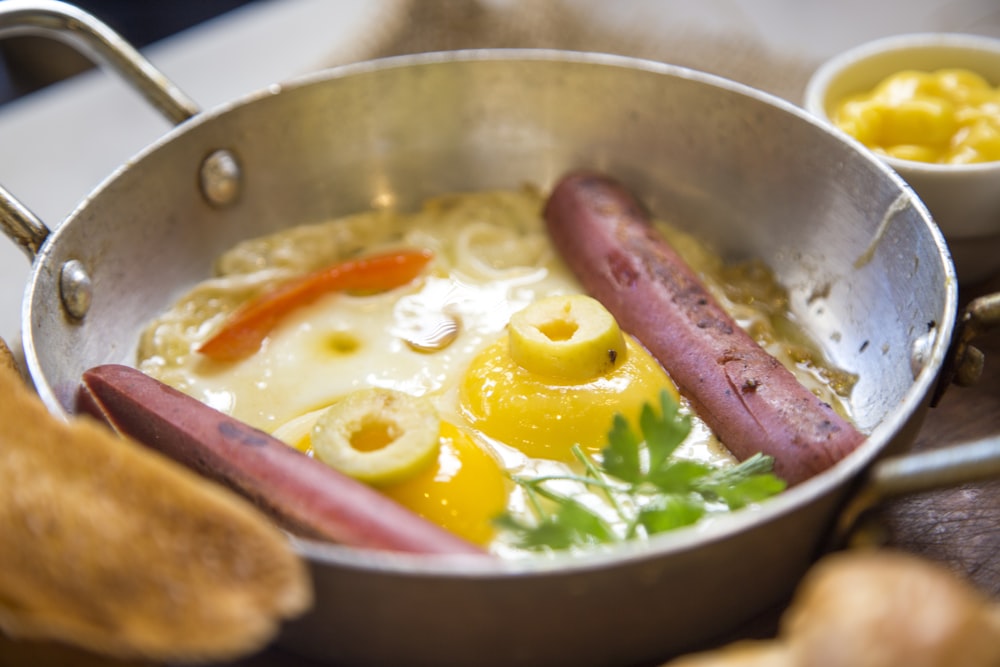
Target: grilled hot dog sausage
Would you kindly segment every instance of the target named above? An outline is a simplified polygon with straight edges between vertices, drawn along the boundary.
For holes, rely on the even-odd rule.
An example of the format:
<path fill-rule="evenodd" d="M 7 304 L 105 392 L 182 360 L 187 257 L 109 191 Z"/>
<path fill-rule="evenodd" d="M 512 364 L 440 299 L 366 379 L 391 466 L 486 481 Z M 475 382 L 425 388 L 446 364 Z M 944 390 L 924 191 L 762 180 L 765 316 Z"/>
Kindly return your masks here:
<path fill-rule="evenodd" d="M 793 485 L 823 471 L 855 449 L 866 437 L 795 379 L 792 373 L 763 349 L 721 308 L 692 270 L 654 227 L 641 204 L 620 184 L 596 172 L 574 172 L 558 182 L 543 210 L 549 234 L 565 261 L 590 294 L 602 302 L 625 329 L 638 338 L 663 365 L 699 415 L 739 460 L 760 452 L 775 457 L 775 473 Z"/>
<path fill-rule="evenodd" d="M 104 365 L 86 371 L 78 398 L 78 409 L 109 423 L 116 431 L 150 447 L 245 496 L 298 534 L 358 547 L 431 554 L 486 554 L 479 548 L 415 514 L 375 490 L 290 447 L 266 434 L 222 413 L 126 365 Z"/>

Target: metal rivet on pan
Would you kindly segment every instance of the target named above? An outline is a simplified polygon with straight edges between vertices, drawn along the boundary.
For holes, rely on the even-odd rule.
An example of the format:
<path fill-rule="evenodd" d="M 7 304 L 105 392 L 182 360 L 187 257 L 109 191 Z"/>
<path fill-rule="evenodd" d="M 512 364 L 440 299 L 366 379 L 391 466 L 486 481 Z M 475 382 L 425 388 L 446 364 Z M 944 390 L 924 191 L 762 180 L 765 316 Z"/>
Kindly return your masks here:
<path fill-rule="evenodd" d="M 937 332 L 935 328 L 931 329 L 915 339 L 912 346 L 910 358 L 911 369 L 914 379 L 919 375 L 930 361 Z"/>
<path fill-rule="evenodd" d="M 200 171 L 200 185 L 203 197 L 213 206 L 224 207 L 235 203 L 239 197 L 242 183 L 242 173 L 238 160 L 229 150 L 221 149 L 213 152 L 203 161 Z"/>
<path fill-rule="evenodd" d="M 75 259 L 66 261 L 60 269 L 60 295 L 64 309 L 71 316 L 77 319 L 83 319 L 89 310 L 92 300 L 93 290 L 90 276 L 81 262 Z"/>

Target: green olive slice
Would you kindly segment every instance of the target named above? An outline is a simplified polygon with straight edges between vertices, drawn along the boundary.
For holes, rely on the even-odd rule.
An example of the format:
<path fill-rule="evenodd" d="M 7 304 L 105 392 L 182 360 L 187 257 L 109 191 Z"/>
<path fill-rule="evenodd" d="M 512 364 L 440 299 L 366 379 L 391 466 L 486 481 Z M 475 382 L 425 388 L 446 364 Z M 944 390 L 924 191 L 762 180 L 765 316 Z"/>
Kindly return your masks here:
<path fill-rule="evenodd" d="M 312 430 L 312 446 L 316 456 L 326 464 L 356 479 L 375 485 L 385 485 L 400 481 L 417 473 L 437 459 L 439 448 L 440 421 L 428 399 L 389 389 L 371 388 L 354 392 L 337 401 L 321 414 Z"/>
<path fill-rule="evenodd" d="M 626 348 L 625 338 L 615 319 L 600 302 L 586 295 L 569 295 L 544 298 L 531 304 L 511 317 L 509 331 L 509 347 L 511 358 L 524 369 L 540 375 L 577 381 L 587 381 L 607 373 L 625 360 Z"/>

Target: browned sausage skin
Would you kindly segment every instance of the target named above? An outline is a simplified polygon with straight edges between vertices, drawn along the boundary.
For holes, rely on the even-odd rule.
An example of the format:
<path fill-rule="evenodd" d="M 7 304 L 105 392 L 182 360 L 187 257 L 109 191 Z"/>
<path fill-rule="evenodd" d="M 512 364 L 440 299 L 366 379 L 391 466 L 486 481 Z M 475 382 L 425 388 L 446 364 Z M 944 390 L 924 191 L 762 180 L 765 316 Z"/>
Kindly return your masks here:
<path fill-rule="evenodd" d="M 826 469 L 855 449 L 866 437 L 799 382 L 790 371 L 758 345 L 720 306 L 686 263 L 653 226 L 643 206 L 625 187 L 602 174 L 580 170 L 564 177 L 553 190 L 543 213 L 555 247 L 586 289 L 616 317 L 623 329 L 631 333 L 660 361 L 699 415 L 739 460 L 760 452 L 775 457 L 775 473 L 794 485 Z"/>
<path fill-rule="evenodd" d="M 120 433 L 150 447 L 247 497 L 285 526 L 301 535 L 358 547 L 427 554 L 467 554 L 486 555 L 483 550 L 415 514 L 379 492 L 282 443 L 269 435 L 218 411 L 126 365 L 104 365 L 85 371 L 77 402 L 78 410 L 103 420 Z"/>

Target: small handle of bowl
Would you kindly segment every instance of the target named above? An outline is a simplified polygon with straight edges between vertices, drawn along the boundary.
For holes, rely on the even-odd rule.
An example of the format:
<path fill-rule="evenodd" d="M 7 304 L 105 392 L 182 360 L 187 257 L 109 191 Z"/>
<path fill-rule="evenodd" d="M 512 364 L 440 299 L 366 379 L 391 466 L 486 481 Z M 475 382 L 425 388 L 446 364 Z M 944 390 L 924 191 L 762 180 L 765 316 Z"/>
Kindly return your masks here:
<path fill-rule="evenodd" d="M 4 0 L 0 5 L 0 38 L 25 35 L 43 36 L 65 42 L 93 60 L 115 71 L 173 124 L 180 124 L 198 113 L 200 108 L 173 84 L 121 36 L 92 15 L 70 4 L 53 0 Z M 0 229 L 33 259 L 49 234 L 49 229 L 34 215 L 5 189 L 0 186 Z"/>

